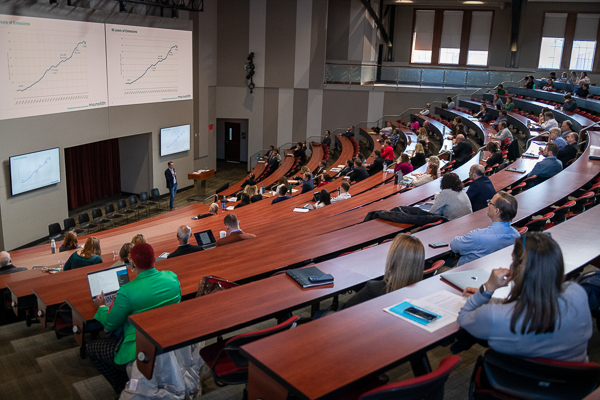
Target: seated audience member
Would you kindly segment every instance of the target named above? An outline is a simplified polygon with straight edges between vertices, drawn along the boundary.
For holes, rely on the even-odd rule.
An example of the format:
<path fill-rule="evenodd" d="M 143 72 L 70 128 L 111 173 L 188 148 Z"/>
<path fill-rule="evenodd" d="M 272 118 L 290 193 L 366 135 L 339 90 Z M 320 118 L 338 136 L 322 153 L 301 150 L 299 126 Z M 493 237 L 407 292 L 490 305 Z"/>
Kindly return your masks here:
<path fill-rule="evenodd" d="M 142 243 L 147 243 L 147 241 L 143 234 L 137 234 L 133 236 L 131 240 L 131 243 L 135 245 L 135 244 Z"/>
<path fill-rule="evenodd" d="M 561 77 L 556 79 L 556 82 L 561 83 L 567 83 L 568 81 L 568 77 L 567 72 L 563 72 L 561 76 Z"/>
<path fill-rule="evenodd" d="M 256 181 L 253 173 L 251 172 L 248 176 L 248 178 L 242 183 L 241 187 L 244 188 L 248 185 L 256 185 Z"/>
<path fill-rule="evenodd" d="M 24 267 L 16 268 L 11 262 L 11 258 L 9 253 L 5 251 L 1 251 L 0 254 L 0 275 L 14 273 L 24 271 L 28 269 Z"/>
<path fill-rule="evenodd" d="M 464 131 L 459 131 L 456 127 L 460 124 L 462 124 L 462 117 L 458 116 L 457 116 L 453 119 L 452 124 L 451 130 L 451 134 L 454 138 L 458 133 L 464 133 Z"/>
<path fill-rule="evenodd" d="M 436 156 L 430 156 L 427 160 L 428 163 L 431 164 L 436 164 L 438 167 L 439 169 L 440 162 L 439 158 Z"/>
<path fill-rule="evenodd" d="M 326 130 L 325 133 L 325 135 L 321 142 L 321 144 L 322 146 L 326 146 L 331 149 L 331 145 L 330 130 Z"/>
<path fill-rule="evenodd" d="M 456 106 L 454 100 L 453 102 L 452 97 L 447 97 L 446 104 L 446 105 L 448 109 L 452 109 Z"/>
<path fill-rule="evenodd" d="M 463 184 L 457 174 L 451 172 L 443 176 L 441 180 L 441 192 L 436 194 L 434 203 L 430 210 L 430 213 L 444 216 L 449 220 L 456 219 L 468 214 L 472 213 L 471 203 L 467 194 L 463 192 Z"/>
<path fill-rule="evenodd" d="M 394 149 L 396 148 L 398 143 L 400 139 L 400 130 L 397 128 L 395 128 L 392 132 L 388 138 L 390 141 Z"/>
<path fill-rule="evenodd" d="M 389 136 L 392 132 L 394 128 L 391 121 L 387 121 L 386 123 L 386 127 L 385 127 L 380 130 L 380 134 Z"/>
<path fill-rule="evenodd" d="M 251 186 L 247 186 L 247 193 L 250 198 L 250 202 L 253 203 L 259 201 L 263 199 L 262 195 L 258 192 L 258 187 L 255 185 Z"/>
<path fill-rule="evenodd" d="M 458 123 L 456 126 L 456 130 L 454 130 L 458 133 L 452 135 L 454 140 L 458 135 L 459 134 L 467 135 L 467 129 L 465 129 L 465 127 L 463 123 Z"/>
<path fill-rule="evenodd" d="M 242 193 L 240 196 L 241 201 L 235 206 L 234 205 L 234 209 L 240 208 L 250 204 L 250 196 L 246 193 Z"/>
<path fill-rule="evenodd" d="M 305 150 L 301 141 L 296 146 L 294 150 L 294 157 L 300 161 L 300 164 L 306 164 L 307 158 Z"/>
<path fill-rule="evenodd" d="M 573 95 L 575 95 L 582 98 L 587 98 L 587 97 L 589 94 L 589 84 L 585 83 L 583 84 L 573 92 Z"/>
<path fill-rule="evenodd" d="M 578 81 L 578 78 L 576 72 L 572 71 L 570 76 L 568 80 L 569 83 L 574 84 Z"/>
<path fill-rule="evenodd" d="M 269 175 L 275 171 L 278 167 L 281 162 L 281 156 L 280 156 L 278 151 L 275 149 L 272 154 L 268 159 L 267 162 L 269 169 Z"/>
<path fill-rule="evenodd" d="M 496 164 L 500 164 L 503 162 L 503 158 L 502 153 L 499 148 L 498 142 L 492 141 L 488 143 L 487 148 L 488 152 L 491 154 L 489 158 L 485 161 L 487 166 L 487 167 L 491 167 Z"/>
<path fill-rule="evenodd" d="M 263 158 L 268 159 L 272 156 L 275 149 L 273 145 L 271 145 L 270 147 L 269 145 L 269 149 Z"/>
<path fill-rule="evenodd" d="M 369 175 L 372 176 L 379 172 L 383 170 L 384 166 L 384 160 L 379 150 L 375 150 L 374 152 L 375 156 L 375 161 L 374 159 L 373 164 L 368 165 L 369 169 Z"/>
<path fill-rule="evenodd" d="M 524 86 L 521 88 L 532 89 L 534 88 L 534 80 L 533 76 L 526 76 L 525 79 L 526 79 L 525 86 Z"/>
<path fill-rule="evenodd" d="M 423 146 L 421 143 L 417 143 L 413 152 L 413 155 L 410 160 L 410 164 L 412 165 L 413 169 L 414 170 L 419 168 L 425 164 L 426 162 L 425 154 Z"/>
<path fill-rule="evenodd" d="M 502 84 L 498 84 L 497 89 L 497 90 L 496 94 L 501 96 L 506 94 L 506 90 L 504 89 Z"/>
<path fill-rule="evenodd" d="M 564 102 L 562 106 L 562 110 L 565 111 L 574 112 L 577 108 L 577 104 L 570 94 L 565 94 L 564 97 Z"/>
<path fill-rule="evenodd" d="M 243 232 L 240 228 L 238 219 L 236 215 L 232 214 L 225 215 L 224 222 L 225 228 L 229 235 L 220 239 L 215 243 L 217 247 L 228 244 L 237 242 L 256 238 L 256 235 Z"/>
<path fill-rule="evenodd" d="M 419 112 L 420 115 L 426 116 L 430 114 L 430 105 L 431 104 L 427 103 L 424 109 Z"/>
<path fill-rule="evenodd" d="M 493 104 L 496 108 L 497 109 L 502 109 L 504 105 L 503 101 L 501 100 L 499 95 L 495 94 L 493 98 Z"/>
<path fill-rule="evenodd" d="M 562 164 L 564 169 L 566 167 L 569 161 L 575 159 L 578 151 L 578 147 L 577 143 L 578 139 L 578 134 L 573 132 L 566 136 L 566 140 L 567 144 L 564 148 L 560 149 L 556 155 L 556 157 Z"/>
<path fill-rule="evenodd" d="M 281 185 L 278 188 L 278 197 L 277 197 L 273 199 L 271 204 L 275 204 L 285 200 L 291 199 L 292 197 L 286 195 L 288 190 L 289 189 L 285 186 Z"/>
<path fill-rule="evenodd" d="M 507 102 L 505 103 L 503 107 L 507 112 L 511 112 L 513 111 L 515 106 L 513 100 L 512 96 L 508 96 L 507 98 Z"/>
<path fill-rule="evenodd" d="M 336 174 L 336 178 L 342 177 L 350 174 L 353 170 L 353 166 L 354 164 L 352 159 L 348 159 L 346 162 L 345 166 L 341 171 Z"/>
<path fill-rule="evenodd" d="M 201 219 L 212 216 L 217 215 L 219 210 L 219 206 L 217 203 L 213 203 L 209 206 L 208 213 L 204 214 L 198 214 L 198 216 L 191 219 Z"/>
<path fill-rule="evenodd" d="M 181 225 L 177 230 L 177 234 L 176 234 L 179 245 L 177 249 L 173 252 L 169 254 L 167 258 L 172 258 L 187 254 L 189 254 L 203 250 L 203 248 L 199 246 L 189 244 L 188 242 L 191 235 L 192 235 L 192 231 L 190 227 L 185 225 Z"/>
<path fill-rule="evenodd" d="M 274 191 L 274 192 L 278 194 L 279 192 L 279 190 L 282 186 L 286 188 L 286 189 L 289 188 L 290 184 L 289 184 L 287 179 L 285 176 L 281 176 L 283 177 L 280 177 L 277 183 L 277 185 Z"/>
<path fill-rule="evenodd" d="M 428 132 L 425 126 L 418 129 L 417 141 L 422 144 L 425 145 L 429 140 Z"/>
<path fill-rule="evenodd" d="M 540 114 L 539 115 L 538 124 L 540 124 L 540 125 L 547 120 L 555 118 L 552 116 L 554 115 L 550 115 L 548 118 L 545 114 L 552 111 L 549 108 L 545 107 L 543 107 Z"/>
<path fill-rule="evenodd" d="M 356 160 L 360 160 L 362 166 L 363 164 L 364 166 L 365 161 L 364 156 L 363 154 L 359 152 L 356 157 Z"/>
<path fill-rule="evenodd" d="M 415 119 L 417 118 L 411 117 L 411 120 L 410 129 L 414 131 L 418 130 L 420 127 L 419 122 Z"/>
<path fill-rule="evenodd" d="M 552 79 L 548 79 L 547 82 L 547 84 L 541 89 L 547 91 L 554 89 L 554 84 L 553 86 L 554 81 Z"/>
<path fill-rule="evenodd" d="M 485 107 L 482 114 L 479 116 L 478 120 L 483 123 L 489 123 L 493 118 L 493 117 L 490 113 L 487 107 Z"/>
<path fill-rule="evenodd" d="M 483 104 L 480 104 L 480 109 L 477 113 L 473 114 L 474 117 L 479 118 L 485 113 L 487 109 L 487 105 L 485 103 L 481 103 Z"/>
<path fill-rule="evenodd" d="M 394 172 L 402 171 L 402 174 L 405 175 L 409 174 L 413 171 L 413 167 L 410 163 L 410 159 L 408 155 L 409 154 L 403 153 L 398 158 L 395 164 L 394 168 Z"/>
<path fill-rule="evenodd" d="M 344 304 L 343 309 L 351 307 L 355 305 L 383 295 L 413 284 L 422 280 L 425 263 L 425 253 L 423 244 L 418 238 L 405 234 L 399 234 L 393 240 L 387 255 L 386 262 L 385 271 L 383 280 L 371 280 Z"/>
<path fill-rule="evenodd" d="M 515 197 L 501 190 L 490 199 L 487 203 L 487 216 L 491 219 L 492 223 L 489 227 L 481 229 L 475 229 L 464 235 L 455 237 L 450 243 L 451 251 L 461 254 L 457 267 L 509 246 L 513 244 L 520 235 L 517 230 L 510 225 L 518 210 L 518 203 Z"/>
<path fill-rule="evenodd" d="M 456 164 L 455 168 L 459 167 L 465 163 L 470 159 L 473 152 L 472 147 L 470 143 L 463 134 L 459 134 L 456 139 L 456 143 L 452 150 L 454 155 L 453 159 L 456 160 L 455 164 Z"/>
<path fill-rule="evenodd" d="M 337 202 L 351 198 L 351 196 L 349 192 L 350 186 L 348 182 L 342 182 L 340 187 L 339 190 L 339 194 L 338 196 L 331 199 L 332 204 Z"/>
<path fill-rule="evenodd" d="M 303 166 L 302 166 L 299 174 L 294 176 L 293 179 L 294 180 L 299 180 L 298 185 L 302 185 L 302 184 L 304 181 L 304 175 L 307 173 L 311 174 L 311 170 L 305 165 Z"/>
<path fill-rule="evenodd" d="M 77 235 L 75 232 L 71 231 L 66 234 L 63 242 L 59 249 L 59 252 L 62 252 L 72 250 L 79 248 L 78 243 Z"/>
<path fill-rule="evenodd" d="M 507 116 L 507 111 L 505 110 L 500 110 L 499 113 L 499 115 L 495 122 L 492 125 L 494 129 L 498 129 L 500 122 L 505 121 L 508 125 Z"/>
<path fill-rule="evenodd" d="M 312 177 L 313 176 L 309 173 L 305 173 L 304 176 L 304 180 L 302 184 L 302 187 L 301 194 L 314 190 L 314 185 Z"/>
<path fill-rule="evenodd" d="M 545 158 L 538 162 L 536 164 L 533 169 L 529 174 L 528 177 L 536 176 L 539 178 L 546 179 L 551 177 L 557 174 L 562 171 L 563 167 L 562 162 L 556 158 L 556 154 L 557 154 L 559 150 L 557 145 L 553 143 L 548 143 L 542 153 Z"/>
<path fill-rule="evenodd" d="M 126 366 L 136 359 L 136 333 L 135 328 L 128 319 L 129 316 L 141 312 L 180 302 L 181 298 L 181 290 L 179 281 L 175 273 L 166 270 L 158 271 L 154 268 L 155 257 L 154 250 L 151 245 L 145 243 L 135 244 L 130 253 L 132 263 L 132 271 L 136 273 L 137 277 L 120 288 L 110 308 L 106 306 L 103 293 L 92 300 L 97 310 L 94 319 L 100 322 L 106 331 L 117 331 L 122 327 L 123 335 L 112 335 L 102 339 L 93 340 L 87 344 L 86 354 L 98 370 L 112 386 L 116 394 L 121 393 L 129 379 Z"/>
<path fill-rule="evenodd" d="M 498 127 L 499 128 L 499 132 L 491 137 L 494 139 L 496 139 L 501 141 L 502 142 L 506 139 L 508 139 L 508 143 L 511 143 L 513 140 L 513 136 L 510 130 L 507 125 L 507 121 L 501 121 Z"/>
<path fill-rule="evenodd" d="M 134 246 L 135 245 L 129 242 L 124 244 L 123 244 L 119 252 L 119 260 L 114 263 L 111 267 L 122 265 L 124 264 L 129 268 L 131 267 L 130 252 L 131 250 Z"/>
<path fill-rule="evenodd" d="M 321 208 L 331 204 L 331 201 L 330 192 L 323 188 L 319 194 L 319 200 L 316 204 L 315 207 L 317 208 Z"/>
<path fill-rule="evenodd" d="M 71 254 L 71 255 L 65 264 L 63 270 L 68 270 L 75 269 L 92 265 L 102 263 L 100 242 L 98 238 L 94 237 L 88 237 L 82 249 Z"/>
<path fill-rule="evenodd" d="M 364 180 L 368 178 L 369 177 L 369 173 L 368 172 L 359 159 L 357 159 L 354 163 L 354 169 L 352 173 L 351 173 L 349 177 L 351 182 L 359 182 Z"/>
<path fill-rule="evenodd" d="M 552 71 L 551 73 L 550 71 L 549 77 L 547 79 L 557 80 L 556 79 L 556 72 Z"/>
<path fill-rule="evenodd" d="M 317 186 L 318 187 L 324 186 L 325 185 L 329 183 L 333 180 L 329 174 L 329 173 L 326 172 L 321 175 L 320 176 L 320 181 Z"/>
<path fill-rule="evenodd" d="M 319 178 L 318 177 L 318 176 L 327 171 L 326 165 L 326 161 L 322 160 L 319 163 L 319 165 L 315 171 L 314 172 L 315 179 Z"/>
<path fill-rule="evenodd" d="M 549 143 L 555 143 L 559 147 L 559 151 L 565 147 L 566 145 L 567 147 L 567 142 L 561 135 L 561 129 L 557 127 L 555 127 L 550 129 L 548 140 Z"/>
<path fill-rule="evenodd" d="M 438 178 L 438 169 L 439 165 L 435 163 L 430 162 L 425 173 L 414 177 L 413 182 L 413 186 L 417 187 L 430 182 Z"/>
<path fill-rule="evenodd" d="M 469 177 L 472 181 L 468 188 L 466 193 L 471 203 L 472 211 L 475 212 L 487 207 L 487 201 L 493 197 L 496 193 L 494 186 L 489 177 L 485 175 L 485 170 L 483 166 L 479 165 L 473 165 L 470 169 Z"/>
<path fill-rule="evenodd" d="M 561 129 L 561 134 L 562 138 L 566 139 L 566 136 L 573 131 L 573 125 L 571 121 L 567 120 L 564 120 L 560 127 Z"/>
<path fill-rule="evenodd" d="M 552 111 L 548 111 L 544 113 L 544 122 L 540 125 L 543 130 L 544 128 L 544 131 L 550 131 L 548 130 L 554 127 L 558 127 L 558 123 L 557 122 L 554 118 Z"/>
<path fill-rule="evenodd" d="M 586 71 L 582 71 L 581 73 L 581 77 L 575 82 L 578 84 L 584 83 L 588 84 L 590 83 L 590 79 L 588 76 Z"/>
<path fill-rule="evenodd" d="M 352 137 L 354 137 L 354 126 L 352 125 L 350 125 L 348 129 L 342 135 L 349 138 Z"/>
<path fill-rule="evenodd" d="M 394 154 L 394 150 L 390 140 L 389 139 L 384 142 L 384 146 L 383 151 L 380 155 L 384 158 L 384 162 L 387 166 L 393 162 Z"/>
<path fill-rule="evenodd" d="M 487 282 L 479 288 L 466 288 L 465 293 L 469 298 L 459 313 L 458 320 L 459 325 L 474 337 L 485 340 L 491 348 L 501 353 L 523 357 L 535 357 L 574 362 L 582 362 L 587 360 L 587 347 L 593 331 L 591 315 L 585 290 L 575 282 L 565 283 L 563 256 L 559 245 L 546 234 L 527 234 L 515 240 L 510 269 L 494 269 Z M 509 284 L 512 280 L 513 284 L 508 298 L 500 302 L 490 301 L 495 290 Z"/>

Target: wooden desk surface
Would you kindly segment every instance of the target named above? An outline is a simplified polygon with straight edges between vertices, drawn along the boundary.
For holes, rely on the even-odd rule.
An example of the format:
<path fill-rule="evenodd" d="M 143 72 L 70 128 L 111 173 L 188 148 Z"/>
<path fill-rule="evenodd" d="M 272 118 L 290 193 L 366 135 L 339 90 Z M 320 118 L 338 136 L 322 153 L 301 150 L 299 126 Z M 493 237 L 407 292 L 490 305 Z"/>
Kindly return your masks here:
<path fill-rule="evenodd" d="M 461 117 L 464 125 L 473 129 L 478 136 L 483 142 L 484 144 L 488 143 L 490 139 L 489 136 L 498 133 L 495 129 L 486 123 L 481 122 L 471 115 L 457 110 L 445 109 L 436 107 L 435 110 L 438 115 L 443 116 L 447 118 L 454 118 L 457 116 Z"/>
<path fill-rule="evenodd" d="M 197 181 L 205 180 L 209 178 L 214 176 L 215 172 L 213 168 L 210 170 L 204 171 L 200 173 L 194 173 L 196 172 L 188 173 L 188 180 L 192 180 Z"/>
<path fill-rule="evenodd" d="M 421 282 L 292 329 L 242 347 L 242 351 L 247 354 L 253 364 L 275 381 L 294 393 L 300 394 L 301 398 L 314 399 L 321 398 L 354 382 L 361 378 L 378 373 L 389 367 L 406 360 L 415 353 L 431 348 L 458 330 L 458 324 L 454 323 L 433 333 L 429 333 L 401 319 L 385 313 L 384 308 L 408 299 L 417 299 L 440 290 L 446 290 L 458 294 L 459 292 L 443 282 L 438 275 Z M 583 266 L 600 256 L 600 249 L 597 245 L 597 238 L 600 233 L 600 225 L 589 222 L 600 218 L 600 207 L 596 207 L 582 214 L 554 227 L 550 231 L 562 249 L 567 273 Z M 512 248 L 509 247 L 460 267 L 456 271 L 481 268 L 489 270 L 510 265 Z M 249 392 L 249 400 L 265 394 Z M 340 367 L 344 365 L 353 365 L 341 374 Z M 253 374 L 251 368 L 249 388 L 253 387 Z"/>

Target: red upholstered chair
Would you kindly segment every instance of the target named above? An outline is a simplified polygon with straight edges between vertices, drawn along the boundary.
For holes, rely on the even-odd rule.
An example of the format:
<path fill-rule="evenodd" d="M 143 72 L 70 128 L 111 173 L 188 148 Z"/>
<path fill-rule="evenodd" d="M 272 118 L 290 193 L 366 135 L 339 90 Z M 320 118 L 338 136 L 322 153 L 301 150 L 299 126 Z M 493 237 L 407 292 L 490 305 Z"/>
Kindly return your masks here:
<path fill-rule="evenodd" d="M 523 358 L 506 355 L 490 349 L 484 355 L 479 357 L 475 366 L 471 381 L 469 399 L 500 399 L 505 400 L 536 399 L 559 400 L 581 399 L 596 389 L 600 383 L 600 365 L 595 363 L 559 361 L 539 358 Z"/>
<path fill-rule="evenodd" d="M 554 218 L 554 213 L 550 212 L 540 218 L 539 218 L 532 220 L 525 225 L 529 230 L 529 231 L 536 232 L 540 232 L 546 229 L 547 222 L 549 218 L 550 220 L 553 216 Z"/>
<path fill-rule="evenodd" d="M 526 184 L 525 182 L 522 182 L 517 185 L 513 187 L 511 193 L 513 196 L 518 194 L 525 188 Z"/>
<path fill-rule="evenodd" d="M 583 212 L 595 204 L 596 196 L 593 191 L 588 191 L 578 198 L 574 200 L 576 204 L 571 207 L 571 211 L 565 216 L 568 218 L 570 218 L 574 216 Z"/>
<path fill-rule="evenodd" d="M 436 275 L 437 271 L 444 265 L 444 260 L 439 260 L 434 262 L 430 268 L 426 269 L 423 273 L 424 277 L 429 277 L 435 275 Z"/>
<path fill-rule="evenodd" d="M 228 385 L 245 384 L 248 380 L 248 360 L 240 353 L 240 347 L 252 342 L 295 327 L 299 317 L 293 316 L 287 320 L 273 327 L 253 332 L 245 333 L 236 336 L 227 340 L 219 341 L 200 350 L 200 354 L 202 358 L 211 369 L 214 381 L 216 385 L 222 387 Z"/>
<path fill-rule="evenodd" d="M 528 227 L 526 226 L 522 227 L 517 229 L 517 230 L 520 235 L 522 235 L 526 233 L 527 233 L 528 229 Z"/>
<path fill-rule="evenodd" d="M 444 220 L 442 219 L 436 221 L 422 226 L 413 231 L 413 233 L 415 233 L 421 231 L 430 227 L 438 225 L 444 222 Z"/>
<path fill-rule="evenodd" d="M 454 355 L 446 357 L 442 360 L 438 368 L 434 371 L 425 375 L 402 381 L 385 385 L 362 394 L 358 400 L 384 400 L 393 399 L 416 400 L 432 400 L 443 399 L 444 389 L 444 385 L 450 374 L 458 366 L 461 361 L 459 356 Z"/>

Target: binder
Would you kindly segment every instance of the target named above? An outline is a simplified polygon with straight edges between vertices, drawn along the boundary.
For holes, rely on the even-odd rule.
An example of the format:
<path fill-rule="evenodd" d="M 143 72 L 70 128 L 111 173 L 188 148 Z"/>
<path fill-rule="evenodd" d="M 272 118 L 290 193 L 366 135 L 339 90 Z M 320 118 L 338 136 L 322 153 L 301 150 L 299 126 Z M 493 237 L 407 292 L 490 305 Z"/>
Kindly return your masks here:
<path fill-rule="evenodd" d="M 329 274 L 325 274 L 318 268 L 314 266 L 304 268 L 285 271 L 287 275 L 303 288 L 315 287 L 324 285 L 333 284 L 334 280 L 333 276 Z M 311 282 L 308 278 L 314 276 L 320 278 L 321 282 Z"/>

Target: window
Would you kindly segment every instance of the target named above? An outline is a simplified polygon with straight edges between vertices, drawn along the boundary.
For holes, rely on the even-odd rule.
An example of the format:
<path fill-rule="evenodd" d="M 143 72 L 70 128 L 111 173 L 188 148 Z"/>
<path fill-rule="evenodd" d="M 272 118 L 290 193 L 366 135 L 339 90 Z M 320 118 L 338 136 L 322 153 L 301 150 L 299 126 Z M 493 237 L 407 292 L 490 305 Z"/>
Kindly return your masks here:
<path fill-rule="evenodd" d="M 538 67 L 540 69 L 560 69 L 565 38 L 564 38 L 567 19 L 567 13 L 546 13 L 544 17 L 544 22 Z"/>
<path fill-rule="evenodd" d="M 559 69 L 561 64 L 562 55 L 564 40 L 563 38 L 559 38 L 543 37 L 541 46 L 539 62 L 538 69 Z"/>
<path fill-rule="evenodd" d="M 598 25 L 600 17 L 600 14 L 578 14 L 573 40 L 573 44 L 570 62 L 570 69 L 575 70 L 582 70 L 591 71 L 593 66 L 595 50 L 596 48 L 596 37 L 598 30 Z"/>
<path fill-rule="evenodd" d="M 467 61 L 467 65 L 483 66 L 487 66 L 488 62 L 488 55 L 493 12 L 487 11 L 483 12 L 475 11 L 472 14 L 471 32 L 470 35 Z"/>
<path fill-rule="evenodd" d="M 462 27 L 463 15 L 463 11 L 444 11 L 443 16 L 443 22 L 439 62 L 441 64 L 458 64 L 459 62 Z"/>
<path fill-rule="evenodd" d="M 424 63 L 431 64 L 435 12 L 434 10 L 417 10 L 416 12 L 415 31 L 413 35 L 413 42 L 411 58 L 411 63 Z"/>

